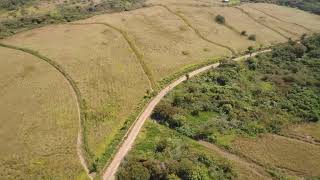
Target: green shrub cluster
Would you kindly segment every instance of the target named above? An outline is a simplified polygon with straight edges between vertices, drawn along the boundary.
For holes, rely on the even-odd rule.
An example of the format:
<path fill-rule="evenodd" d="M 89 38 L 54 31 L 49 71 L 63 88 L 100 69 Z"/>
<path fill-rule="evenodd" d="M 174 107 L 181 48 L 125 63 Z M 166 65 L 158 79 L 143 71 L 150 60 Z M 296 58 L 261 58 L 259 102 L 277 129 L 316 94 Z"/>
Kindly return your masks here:
<path fill-rule="evenodd" d="M 10 19 L 0 21 L 0 39 L 14 34 L 18 32 L 26 29 L 30 29 L 40 27 L 49 24 L 68 22 L 74 21 L 87 18 L 100 13 L 104 13 L 129 10 L 135 8 L 141 7 L 144 1 L 145 0 L 104 0 L 97 4 L 89 4 L 81 6 L 77 5 L 64 4 L 58 5 L 55 13 L 49 12 L 45 14 L 37 15 L 25 15 L 21 17 Z M 30 0 L 15 0 L 18 1 L 32 1 Z M 19 8 L 19 4 L 16 4 L 15 7 Z M 7 0 L 10 1 L 15 1 L 13 0 Z"/>
<path fill-rule="evenodd" d="M 217 15 L 215 18 L 215 21 L 220 24 L 225 24 L 225 17 L 221 15 Z"/>
<path fill-rule="evenodd" d="M 147 140 L 139 141 L 135 150 L 141 149 L 144 153 L 135 153 L 126 158 L 124 162 L 121 165 L 120 169 L 117 174 L 117 179 L 122 180 L 131 180 L 135 179 L 144 180 L 154 179 L 159 180 L 177 179 L 188 180 L 211 179 L 234 179 L 236 175 L 231 165 L 227 162 L 215 159 L 210 155 L 195 148 L 193 146 L 190 142 L 190 140 L 186 142 L 186 139 L 172 134 L 163 134 L 163 132 L 157 132 L 157 134 L 149 135 L 159 130 L 152 130 L 157 126 L 147 128 Z M 162 136 L 160 139 L 156 140 L 158 136 Z M 147 146 L 150 142 L 153 146 Z"/>
<path fill-rule="evenodd" d="M 320 60 L 319 56 L 320 42 L 320 35 L 315 35 L 311 37 L 303 39 L 300 44 L 292 42 L 275 47 L 270 53 L 265 53 L 253 58 L 249 58 L 244 62 L 239 63 L 227 60 L 223 61 L 219 67 L 210 71 L 203 75 L 189 80 L 185 83 L 181 85 L 156 107 L 152 116 L 157 121 L 186 135 L 195 139 L 205 140 L 211 142 L 217 142 L 223 136 L 233 134 L 242 134 L 252 136 L 266 132 L 276 133 L 280 131 L 283 126 L 293 123 L 304 122 L 315 122 L 320 120 Z"/>
<path fill-rule="evenodd" d="M 0 9 L 5 9 L 11 11 L 11 10 L 15 10 L 22 6 L 31 2 L 35 0 L 1 0 L 0 3 Z"/>

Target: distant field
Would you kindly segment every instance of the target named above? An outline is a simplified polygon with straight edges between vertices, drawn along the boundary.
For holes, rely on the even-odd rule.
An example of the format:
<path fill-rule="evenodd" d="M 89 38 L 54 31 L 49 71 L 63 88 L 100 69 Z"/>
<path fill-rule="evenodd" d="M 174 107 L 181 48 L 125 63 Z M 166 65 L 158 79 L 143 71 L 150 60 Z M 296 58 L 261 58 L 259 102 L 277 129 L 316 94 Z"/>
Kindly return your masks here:
<path fill-rule="evenodd" d="M 79 162 L 76 150 L 76 143 L 79 121 L 76 100 L 72 91 L 67 82 L 61 74 L 49 65 L 41 60 L 25 53 L 0 47 L 1 60 L 0 63 L 0 111 L 1 115 L 0 138 L 0 179 L 49 179 L 53 177 L 60 179 L 74 179 L 79 178 L 83 175 L 83 170 Z"/>
<path fill-rule="evenodd" d="M 258 3 L 257 4 L 253 4 L 245 5 L 246 6 L 255 8 L 266 13 L 275 17 L 275 18 L 279 18 L 289 23 L 296 23 L 309 29 L 315 32 L 319 32 L 320 28 L 320 24 L 315 22 L 320 22 L 320 16 L 316 15 L 300 10 L 293 8 L 280 6 L 272 4 L 268 4 Z"/>
<path fill-rule="evenodd" d="M 227 46 L 233 49 L 238 52 L 242 52 L 246 50 L 248 46 L 256 46 L 254 47 L 266 46 L 280 42 L 286 40 L 274 32 L 266 28 L 255 22 L 245 15 L 238 10 L 233 8 L 227 7 L 201 7 L 179 6 L 174 6 L 175 11 L 188 19 L 191 24 L 201 33 L 206 37 L 211 40 Z M 221 15 L 225 17 L 226 23 L 224 26 L 215 22 L 215 18 L 217 15 Z M 254 34 L 258 37 L 256 41 L 252 41 L 248 40 L 248 36 L 241 36 L 241 31 L 246 31 L 248 35 Z"/>
<path fill-rule="evenodd" d="M 278 168 L 281 170 L 288 171 L 289 174 L 294 174 L 307 177 L 314 176 L 320 176 L 319 168 L 320 164 L 320 146 L 313 145 L 279 136 L 269 135 L 265 135 L 255 139 L 243 138 L 239 138 L 233 143 L 232 148 L 243 155 L 268 167 Z"/>
<path fill-rule="evenodd" d="M 103 15 L 94 17 L 82 22 L 105 22 L 117 27 L 128 33 L 130 40 L 134 42 L 138 49 L 143 55 L 142 60 L 145 62 L 152 73 L 153 78 L 158 81 L 167 76 L 174 73 L 178 70 L 183 68 L 191 64 L 195 64 L 203 62 L 211 58 L 215 58 L 230 54 L 226 49 L 207 42 L 197 36 L 180 18 L 169 12 L 164 7 L 151 7 L 118 14 Z"/>
<path fill-rule="evenodd" d="M 311 23 L 317 24 L 318 20 L 317 20 L 315 15 L 311 15 L 312 18 L 303 16 L 299 14 L 299 10 L 295 10 L 291 9 L 290 8 L 291 12 L 290 14 L 285 14 L 281 13 L 282 9 L 286 10 L 286 7 L 277 8 L 272 11 L 274 12 L 270 12 L 268 9 L 269 5 L 267 4 L 247 4 L 239 6 L 239 9 L 241 9 L 248 14 L 248 16 L 252 17 L 252 19 L 254 19 L 258 22 L 282 36 L 286 38 L 290 38 L 295 39 L 299 38 L 303 33 L 313 33 L 309 30 L 304 28 L 300 26 L 298 26 L 301 25 L 307 24 L 299 21 L 299 19 L 304 19 L 304 21 L 308 21 Z M 287 16 L 291 16 L 296 20 L 292 21 L 285 21 L 287 20 Z M 294 22 L 300 25 L 293 24 Z M 272 14 L 272 16 L 269 15 Z M 264 14 L 267 13 L 269 14 Z"/>

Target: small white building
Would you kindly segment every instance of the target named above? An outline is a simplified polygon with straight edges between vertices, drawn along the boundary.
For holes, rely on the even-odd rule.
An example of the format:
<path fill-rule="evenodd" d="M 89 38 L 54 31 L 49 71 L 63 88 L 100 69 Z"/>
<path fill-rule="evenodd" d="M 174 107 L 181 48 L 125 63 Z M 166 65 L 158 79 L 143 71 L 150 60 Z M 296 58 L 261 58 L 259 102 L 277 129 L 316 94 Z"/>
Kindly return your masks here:
<path fill-rule="evenodd" d="M 229 3 L 229 0 L 222 0 L 222 2 L 227 3 Z"/>

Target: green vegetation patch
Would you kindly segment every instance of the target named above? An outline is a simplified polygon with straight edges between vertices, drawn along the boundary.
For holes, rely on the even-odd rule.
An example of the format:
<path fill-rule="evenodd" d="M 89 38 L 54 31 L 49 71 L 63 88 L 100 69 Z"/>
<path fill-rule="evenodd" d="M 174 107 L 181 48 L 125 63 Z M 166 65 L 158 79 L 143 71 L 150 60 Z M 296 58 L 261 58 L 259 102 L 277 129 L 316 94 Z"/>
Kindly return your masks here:
<path fill-rule="evenodd" d="M 43 12 L 27 14 L 26 13 L 19 15 L 16 14 L 14 18 L 7 18 L 0 21 L 0 39 L 9 36 L 13 35 L 24 30 L 41 27 L 50 24 L 69 22 L 87 18 L 98 14 L 105 13 L 124 11 L 133 9 L 138 8 L 142 6 L 145 0 L 102 0 L 100 3 L 96 4 L 92 2 L 90 3 L 84 3 L 84 1 L 72 2 L 65 1 L 65 3 L 55 5 L 54 9 L 50 11 L 43 13 Z M 0 11 L 7 11 L 11 14 L 20 11 L 25 11 L 25 6 L 37 7 L 37 3 L 39 3 L 39 0 L 0 0 Z"/>
<path fill-rule="evenodd" d="M 250 58 L 245 61 L 240 63 L 228 60 L 222 61 L 219 67 L 201 76 L 191 79 L 179 86 L 162 101 L 155 109 L 152 118 L 165 125 L 185 135 L 198 140 L 203 140 L 228 147 L 236 135 L 255 136 L 261 133 L 279 133 L 282 127 L 295 123 L 301 123 L 316 122 L 320 120 L 320 59 L 319 55 L 320 39 L 320 35 L 314 35 L 313 37 L 307 38 L 303 37 L 301 43 L 296 43 L 291 41 L 287 44 L 275 47 L 270 53 L 266 53 Z"/>
<path fill-rule="evenodd" d="M 126 158 L 122 164 L 117 174 L 119 180 L 137 179 L 141 180 L 148 179 L 226 179 L 233 179 L 238 176 L 234 171 L 229 163 L 221 159 L 219 159 L 195 142 L 178 133 L 156 123 L 148 121 L 145 127 L 140 135 L 134 148 Z"/>

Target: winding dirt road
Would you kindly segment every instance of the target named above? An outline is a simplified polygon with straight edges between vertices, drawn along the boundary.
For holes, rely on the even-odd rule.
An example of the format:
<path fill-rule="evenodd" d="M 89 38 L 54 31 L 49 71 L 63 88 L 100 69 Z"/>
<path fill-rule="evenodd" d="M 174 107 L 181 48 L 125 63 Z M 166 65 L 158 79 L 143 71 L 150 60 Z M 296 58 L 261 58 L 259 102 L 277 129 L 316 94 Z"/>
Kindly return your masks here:
<path fill-rule="evenodd" d="M 119 166 L 121 162 L 132 147 L 136 138 L 142 127 L 144 123 L 148 118 L 151 114 L 156 105 L 160 102 L 163 97 L 167 94 L 175 87 L 181 83 L 186 80 L 186 76 L 182 76 L 167 86 L 162 90 L 160 92 L 156 97 L 154 97 L 146 107 L 132 126 L 129 131 L 123 142 L 117 152 L 113 158 L 111 162 L 106 169 L 103 175 L 103 180 L 111 180 L 115 179 L 115 175 Z M 215 68 L 220 65 L 218 64 L 220 63 L 216 63 L 198 69 L 189 73 L 189 77 L 192 77 L 199 74 L 204 72 L 210 69 Z M 234 61 L 238 61 L 247 58 L 251 57 L 248 53 L 247 55 L 241 56 L 233 59 Z M 251 56 L 255 56 L 259 54 L 271 51 L 271 49 L 267 49 L 267 50 L 260 51 L 252 54 Z"/>

